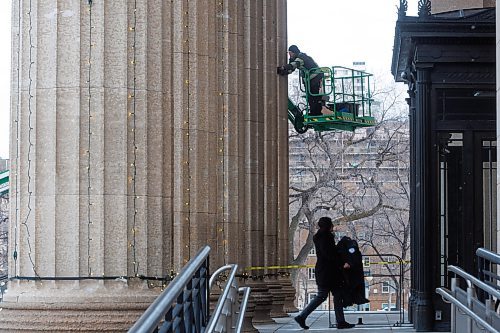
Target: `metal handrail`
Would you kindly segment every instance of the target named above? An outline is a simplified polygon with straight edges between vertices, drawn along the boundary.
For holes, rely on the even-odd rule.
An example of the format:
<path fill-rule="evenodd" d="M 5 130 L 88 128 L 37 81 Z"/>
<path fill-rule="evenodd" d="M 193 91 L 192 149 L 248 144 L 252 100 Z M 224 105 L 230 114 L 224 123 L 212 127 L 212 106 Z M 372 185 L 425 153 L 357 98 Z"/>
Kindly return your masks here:
<path fill-rule="evenodd" d="M 234 275 L 235 274 L 237 269 L 237 265 L 235 264 L 228 264 L 217 269 L 211 276 L 209 280 L 209 290 L 211 290 L 213 286 L 213 284 L 218 276 L 219 275 L 223 272 L 227 270 L 233 269 L 233 270 L 230 274 L 234 271 Z"/>
<path fill-rule="evenodd" d="M 495 264 L 500 264 L 500 254 L 495 253 L 485 249 L 486 248 L 478 248 L 476 251 L 476 255 L 479 257 L 486 259 Z"/>
<path fill-rule="evenodd" d="M 476 321 L 477 324 L 486 329 L 490 332 L 494 333 L 498 333 L 499 331 L 497 330 L 485 321 L 466 306 L 459 301 L 444 288 L 437 288 L 436 291 L 439 294 L 448 301 L 450 302 Z"/>
<path fill-rule="evenodd" d="M 477 265 L 478 267 L 477 276 L 480 280 L 493 287 L 494 289 L 499 290 L 498 282 L 500 282 L 500 275 L 496 274 L 498 270 L 493 269 L 500 264 L 500 255 L 484 248 L 479 248 L 475 251 L 478 258 Z M 488 297 L 485 291 L 479 289 L 478 295 L 479 299 L 483 301 Z M 499 301 L 497 299 L 496 308 L 499 304 Z"/>
<path fill-rule="evenodd" d="M 495 297 L 500 298 L 500 292 L 484 282 L 469 274 L 457 266 L 449 265 L 447 270 L 453 272 L 466 280 L 471 283 Z"/>
<path fill-rule="evenodd" d="M 400 302 L 398 311 L 399 313 L 399 322 L 395 325 L 401 325 L 405 323 L 404 312 L 404 305 L 405 307 L 404 298 L 404 279 L 405 281 L 404 272 L 404 267 L 403 265 L 405 261 L 399 256 L 394 254 L 380 253 L 382 254 L 365 254 L 361 256 L 366 257 L 376 257 L 380 258 L 385 257 L 393 257 L 397 258 L 397 262 L 393 263 L 399 265 L 399 287 L 397 290 L 397 296 Z M 397 276 L 394 274 L 387 275 L 383 274 L 370 274 L 370 276 L 375 277 L 391 277 Z M 391 311 L 390 307 L 388 310 Z"/>
<path fill-rule="evenodd" d="M 238 266 L 237 264 L 232 264 L 230 265 L 226 265 L 221 267 L 214 272 L 211 277 L 209 281 L 209 290 L 211 290 L 213 284 L 217 276 L 221 273 L 227 270 L 231 270 L 226 284 L 222 294 L 219 299 L 213 314 L 210 319 L 206 329 L 205 333 L 210 333 L 214 330 L 219 318 L 223 308 L 225 301 L 227 298 L 233 282 Z"/>
<path fill-rule="evenodd" d="M 237 290 L 244 293 L 243 294 L 242 300 L 240 304 L 240 309 L 238 317 L 236 323 L 235 332 L 237 333 L 241 332 L 241 330 L 243 323 L 244 317 L 246 310 L 251 289 L 250 287 L 241 287 Z"/>
<path fill-rule="evenodd" d="M 182 270 L 169 284 L 167 288 L 156 299 L 148 308 L 145 312 L 132 327 L 129 331 L 129 333 L 136 333 L 151 332 L 157 329 L 158 323 L 162 321 L 176 299 L 183 291 L 185 286 L 190 282 L 197 271 L 207 260 L 210 250 L 210 246 L 205 246 L 187 263 Z"/>

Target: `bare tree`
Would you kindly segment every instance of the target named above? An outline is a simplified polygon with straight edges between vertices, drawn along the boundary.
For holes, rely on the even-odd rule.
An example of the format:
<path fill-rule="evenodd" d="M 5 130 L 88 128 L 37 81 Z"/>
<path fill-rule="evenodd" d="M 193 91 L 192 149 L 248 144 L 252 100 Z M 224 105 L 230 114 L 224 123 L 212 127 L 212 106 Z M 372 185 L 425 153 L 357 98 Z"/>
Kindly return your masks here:
<path fill-rule="evenodd" d="M 409 175 L 409 133 L 407 116 L 400 110 L 405 109 L 402 98 L 402 92 L 393 85 L 376 91 L 373 95 L 377 112 L 376 117 L 378 121 L 376 126 L 351 132 L 332 131 L 328 132 L 310 132 L 300 135 L 290 133 L 290 221 L 289 238 L 291 243 L 289 256 L 293 259 L 293 264 L 302 265 L 313 247 L 312 237 L 316 230 L 315 222 L 321 216 L 327 215 L 333 219 L 336 229 L 350 233 L 353 238 L 357 239 L 363 251 L 373 254 L 379 254 L 382 261 L 382 255 L 389 250 L 404 259 L 408 259 L 409 241 L 408 211 L 409 205 L 408 179 Z M 298 243 L 299 229 L 308 232 Z M 394 273 L 393 265 L 388 264 L 386 268 Z M 300 247 L 292 246 L 301 243 Z M 297 274 L 292 277 L 297 280 Z M 406 263 L 405 270 L 409 269 Z"/>

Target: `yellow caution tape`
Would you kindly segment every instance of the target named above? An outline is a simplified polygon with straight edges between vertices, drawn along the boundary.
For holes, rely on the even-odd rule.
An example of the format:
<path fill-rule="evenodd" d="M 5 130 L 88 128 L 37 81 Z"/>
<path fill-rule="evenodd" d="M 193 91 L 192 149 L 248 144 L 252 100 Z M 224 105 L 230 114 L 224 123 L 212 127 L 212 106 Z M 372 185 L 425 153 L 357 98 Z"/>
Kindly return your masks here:
<path fill-rule="evenodd" d="M 387 264 L 399 264 L 400 262 L 401 261 L 390 261 L 386 262 L 383 261 L 379 262 L 370 262 L 371 265 L 373 265 L 380 264 L 378 265 Z M 405 264 L 407 263 L 411 263 L 411 261 L 407 260 L 402 260 L 401 263 Z"/>
<path fill-rule="evenodd" d="M 315 267 L 314 263 L 309 265 L 289 265 L 277 266 L 279 265 L 273 266 L 253 266 L 247 267 L 243 270 L 248 271 L 256 270 L 273 269 L 288 269 L 309 268 L 313 268 Z M 401 262 L 397 261 L 391 262 L 386 262 L 380 261 L 382 262 L 370 262 L 370 265 L 394 264 L 398 264 Z M 412 261 L 407 260 L 403 260 L 402 263 L 409 263 Z"/>
<path fill-rule="evenodd" d="M 256 266 L 246 267 L 245 270 L 253 270 L 272 269 L 288 269 L 307 268 L 312 268 L 316 266 L 314 265 L 287 265 L 285 266 Z"/>

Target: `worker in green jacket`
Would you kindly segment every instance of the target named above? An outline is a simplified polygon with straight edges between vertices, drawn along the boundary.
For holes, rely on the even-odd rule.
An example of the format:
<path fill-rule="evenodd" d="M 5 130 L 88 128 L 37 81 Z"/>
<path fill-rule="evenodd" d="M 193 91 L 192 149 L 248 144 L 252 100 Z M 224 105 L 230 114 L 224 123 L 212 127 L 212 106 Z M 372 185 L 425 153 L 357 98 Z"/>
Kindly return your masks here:
<path fill-rule="evenodd" d="M 289 63 L 278 68 L 278 75 L 290 75 L 295 69 L 299 69 L 302 80 L 305 80 L 305 71 L 311 70 L 313 68 L 318 68 L 317 64 L 313 59 L 305 53 L 302 53 L 296 45 L 291 45 L 288 50 L 289 56 Z M 318 96 L 323 76 L 323 73 L 312 73 L 309 77 L 309 93 L 307 97 L 309 108 L 309 116 L 319 116 L 323 114 L 321 112 L 322 108 L 322 96 Z M 317 95 L 315 97 L 311 94 Z"/>

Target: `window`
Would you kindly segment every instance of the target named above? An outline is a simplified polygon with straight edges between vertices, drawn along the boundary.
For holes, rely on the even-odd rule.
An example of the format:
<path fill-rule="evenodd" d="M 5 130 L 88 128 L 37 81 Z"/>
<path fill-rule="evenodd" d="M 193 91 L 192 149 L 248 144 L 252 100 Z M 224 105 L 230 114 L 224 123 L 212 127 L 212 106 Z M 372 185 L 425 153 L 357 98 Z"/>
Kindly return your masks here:
<path fill-rule="evenodd" d="M 314 280 L 315 278 L 315 269 L 313 268 L 308 268 L 308 279 L 310 280 Z"/>
<path fill-rule="evenodd" d="M 315 256 L 316 254 L 315 247 L 313 246 L 309 253 L 310 256 Z"/>
<path fill-rule="evenodd" d="M 382 306 L 381 310 L 388 311 L 397 311 L 396 309 L 396 305 L 392 303 L 390 303 L 390 309 L 389 307 L 389 303 L 382 303 L 382 305 L 380 306 Z"/>
<path fill-rule="evenodd" d="M 382 293 L 390 293 L 391 287 L 390 283 L 388 281 L 384 281 L 382 284 Z"/>
<path fill-rule="evenodd" d="M 370 257 L 363 257 L 363 267 L 370 267 Z"/>

